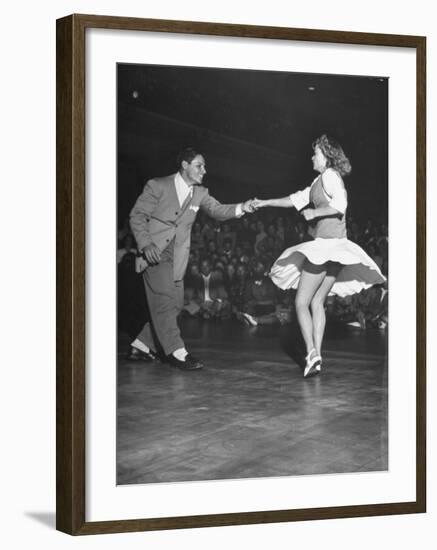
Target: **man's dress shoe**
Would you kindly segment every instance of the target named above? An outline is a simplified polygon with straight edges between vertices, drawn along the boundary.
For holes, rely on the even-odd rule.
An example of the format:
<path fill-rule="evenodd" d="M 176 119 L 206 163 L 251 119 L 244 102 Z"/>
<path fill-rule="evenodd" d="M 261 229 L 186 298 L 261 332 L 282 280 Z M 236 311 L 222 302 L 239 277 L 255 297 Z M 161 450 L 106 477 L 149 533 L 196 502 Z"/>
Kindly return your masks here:
<path fill-rule="evenodd" d="M 189 354 L 186 356 L 184 361 L 179 360 L 171 353 L 166 359 L 169 364 L 182 370 L 195 370 L 203 368 L 202 362 Z"/>
<path fill-rule="evenodd" d="M 156 354 L 150 350 L 149 352 L 144 352 L 132 346 L 131 345 L 130 350 L 127 359 L 131 361 L 136 361 L 151 362 L 156 360 L 157 358 Z"/>

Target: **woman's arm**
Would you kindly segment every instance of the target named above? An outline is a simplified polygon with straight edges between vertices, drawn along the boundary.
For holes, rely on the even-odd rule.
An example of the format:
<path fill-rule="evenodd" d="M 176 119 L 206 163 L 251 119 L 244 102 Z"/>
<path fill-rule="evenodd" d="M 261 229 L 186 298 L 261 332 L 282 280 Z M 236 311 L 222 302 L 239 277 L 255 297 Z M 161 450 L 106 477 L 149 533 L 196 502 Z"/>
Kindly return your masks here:
<path fill-rule="evenodd" d="M 252 206 L 256 209 L 269 206 L 272 207 L 279 207 L 288 208 L 293 207 L 300 210 L 306 206 L 310 201 L 310 193 L 311 185 L 303 190 L 294 193 L 285 197 L 276 199 L 271 199 L 265 200 L 253 199 Z"/>
<path fill-rule="evenodd" d="M 263 200 L 255 198 L 252 202 L 252 206 L 256 209 L 267 207 L 282 207 L 287 208 L 294 207 L 294 205 L 290 197 L 291 196 L 287 196 L 282 198 L 274 199 Z"/>
<path fill-rule="evenodd" d="M 307 221 L 317 218 L 321 217 L 332 216 L 342 214 L 340 211 L 328 205 L 328 206 L 318 208 L 314 209 L 305 209 L 302 213 Z"/>

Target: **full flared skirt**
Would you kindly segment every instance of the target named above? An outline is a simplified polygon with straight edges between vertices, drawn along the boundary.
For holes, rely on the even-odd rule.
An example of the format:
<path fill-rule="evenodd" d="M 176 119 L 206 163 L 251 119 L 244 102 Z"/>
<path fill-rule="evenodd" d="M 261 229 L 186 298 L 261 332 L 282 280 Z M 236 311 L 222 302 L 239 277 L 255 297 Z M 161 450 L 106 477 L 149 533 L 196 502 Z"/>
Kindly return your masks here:
<path fill-rule="evenodd" d="M 357 293 L 376 284 L 384 283 L 386 279 L 376 264 L 361 247 L 346 238 L 334 238 L 330 239 L 316 238 L 316 239 L 296 245 L 285 250 L 272 266 L 270 276 L 273 282 L 281 289 L 297 289 L 304 264 L 307 258 L 314 265 L 321 265 L 330 261 L 340 263 L 342 267 L 329 294 L 343 297 Z"/>

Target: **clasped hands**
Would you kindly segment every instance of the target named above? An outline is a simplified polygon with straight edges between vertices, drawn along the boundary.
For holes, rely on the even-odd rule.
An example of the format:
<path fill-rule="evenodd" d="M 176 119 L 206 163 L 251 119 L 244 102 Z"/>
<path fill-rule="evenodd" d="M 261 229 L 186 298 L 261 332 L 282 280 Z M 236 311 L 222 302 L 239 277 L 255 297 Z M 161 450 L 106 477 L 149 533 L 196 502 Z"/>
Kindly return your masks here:
<path fill-rule="evenodd" d="M 248 200 L 242 204 L 242 208 L 243 212 L 248 213 L 252 213 L 256 211 L 260 208 L 261 208 L 263 201 L 259 199 L 255 198 Z"/>

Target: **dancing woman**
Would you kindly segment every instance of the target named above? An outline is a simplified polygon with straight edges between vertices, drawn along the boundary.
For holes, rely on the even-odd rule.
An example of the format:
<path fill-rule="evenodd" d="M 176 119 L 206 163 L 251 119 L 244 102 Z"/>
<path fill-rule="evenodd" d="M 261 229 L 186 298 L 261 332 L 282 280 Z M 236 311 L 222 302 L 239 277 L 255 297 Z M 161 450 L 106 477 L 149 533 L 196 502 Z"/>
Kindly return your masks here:
<path fill-rule="evenodd" d="M 314 240 L 299 244 L 285 250 L 272 266 L 270 276 L 275 284 L 282 289 L 297 289 L 295 305 L 298 320 L 307 351 L 304 377 L 316 375 L 321 371 L 322 362 L 321 351 L 326 319 L 324 304 L 328 294 L 342 297 L 356 293 L 375 284 L 384 282 L 385 278 L 374 261 L 358 245 L 347 239 L 345 216 L 347 205 L 347 195 L 342 177 L 351 172 L 351 165 L 340 145 L 332 139 L 323 135 L 313 143 L 314 153 L 312 157 L 313 169 L 319 173 L 310 186 L 303 190 L 282 198 L 265 200 L 254 199 L 253 206 L 256 210 L 263 207 L 293 207 L 300 211 L 310 225 L 309 232 Z"/>

